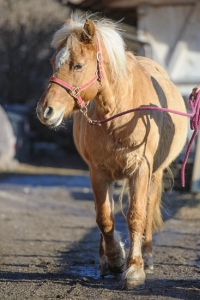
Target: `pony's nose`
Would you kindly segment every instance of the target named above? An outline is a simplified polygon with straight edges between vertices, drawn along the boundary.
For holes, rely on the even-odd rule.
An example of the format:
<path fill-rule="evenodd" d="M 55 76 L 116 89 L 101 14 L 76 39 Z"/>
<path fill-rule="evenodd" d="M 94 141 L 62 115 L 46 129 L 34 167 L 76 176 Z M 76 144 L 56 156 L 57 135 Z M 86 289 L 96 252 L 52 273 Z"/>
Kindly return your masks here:
<path fill-rule="evenodd" d="M 44 113 L 44 117 L 46 120 L 51 119 L 49 118 L 53 115 L 54 109 L 50 106 L 49 106 L 45 109 Z"/>

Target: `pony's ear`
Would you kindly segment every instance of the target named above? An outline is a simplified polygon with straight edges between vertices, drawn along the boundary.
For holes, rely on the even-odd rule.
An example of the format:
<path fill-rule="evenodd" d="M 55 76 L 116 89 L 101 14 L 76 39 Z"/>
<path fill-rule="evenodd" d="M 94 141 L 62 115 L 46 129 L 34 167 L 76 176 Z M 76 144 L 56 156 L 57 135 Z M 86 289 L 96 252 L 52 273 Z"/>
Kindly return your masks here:
<path fill-rule="evenodd" d="M 87 19 L 85 22 L 82 35 L 81 36 L 82 41 L 86 42 L 90 42 L 93 38 L 96 32 L 96 29 L 94 24 L 91 20 Z"/>

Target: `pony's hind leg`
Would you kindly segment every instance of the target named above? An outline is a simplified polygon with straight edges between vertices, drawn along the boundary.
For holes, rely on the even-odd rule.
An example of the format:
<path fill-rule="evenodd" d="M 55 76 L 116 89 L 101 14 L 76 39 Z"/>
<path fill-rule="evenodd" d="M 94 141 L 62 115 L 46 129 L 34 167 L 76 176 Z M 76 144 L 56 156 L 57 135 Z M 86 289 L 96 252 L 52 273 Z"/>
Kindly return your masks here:
<path fill-rule="evenodd" d="M 115 254 L 114 252 L 111 257 L 109 257 L 108 252 L 105 251 L 106 247 L 102 233 L 100 233 L 100 243 L 99 248 L 100 268 L 100 276 L 105 277 L 103 276 L 110 275 L 117 275 L 123 272 L 125 259 L 125 255 L 124 246 L 118 233 L 119 232 L 114 231 L 115 246 L 116 250 L 118 247 L 118 251 L 115 250 Z"/>
<path fill-rule="evenodd" d="M 96 215 L 96 221 L 101 232 L 100 247 L 99 246 L 100 269 L 100 275 L 105 276 L 111 274 L 115 274 L 122 273 L 124 265 L 125 253 L 123 245 L 118 234 L 114 229 L 114 219 L 110 203 L 112 199 L 112 187 L 110 183 L 103 178 L 105 177 L 100 175 L 99 171 L 91 172 L 90 169 L 91 175 L 91 181 L 95 199 Z"/>
<path fill-rule="evenodd" d="M 153 263 L 152 242 L 152 231 L 161 229 L 163 224 L 162 217 L 160 209 L 160 205 L 162 192 L 162 180 L 163 172 L 164 171 L 160 170 L 153 174 L 152 174 L 149 191 L 148 195 L 147 214 L 145 230 L 144 234 L 143 247 L 142 251 L 143 255 L 144 264 L 144 268 L 147 273 L 153 273 Z"/>

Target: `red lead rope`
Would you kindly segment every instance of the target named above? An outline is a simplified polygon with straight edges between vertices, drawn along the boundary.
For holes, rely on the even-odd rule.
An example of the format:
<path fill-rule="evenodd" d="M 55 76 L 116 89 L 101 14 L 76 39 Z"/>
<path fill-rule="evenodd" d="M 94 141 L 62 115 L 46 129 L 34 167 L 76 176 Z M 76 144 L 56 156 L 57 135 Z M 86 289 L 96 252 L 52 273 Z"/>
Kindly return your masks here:
<path fill-rule="evenodd" d="M 91 125 L 101 125 L 106 123 L 116 118 L 129 113 L 139 111 L 159 111 L 164 112 L 171 113 L 183 116 L 190 117 L 190 126 L 192 130 L 194 130 L 193 134 L 188 145 L 184 159 L 181 170 L 181 182 L 183 187 L 185 187 L 185 169 L 188 158 L 191 148 L 193 142 L 197 134 L 199 126 L 200 126 L 200 91 L 195 98 L 194 100 L 192 94 L 191 94 L 189 98 L 189 102 L 192 112 L 193 113 L 185 113 L 178 111 L 165 108 L 163 108 L 152 106 L 143 106 L 129 110 L 126 111 L 115 115 L 109 118 L 100 121 L 88 119 Z"/>

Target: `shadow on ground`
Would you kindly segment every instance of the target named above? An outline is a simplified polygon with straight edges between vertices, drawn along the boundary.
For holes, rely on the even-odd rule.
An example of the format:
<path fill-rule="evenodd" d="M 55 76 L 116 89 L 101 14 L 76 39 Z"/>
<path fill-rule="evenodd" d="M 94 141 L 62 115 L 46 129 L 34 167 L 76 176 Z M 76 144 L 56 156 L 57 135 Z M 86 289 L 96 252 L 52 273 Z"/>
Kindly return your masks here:
<path fill-rule="evenodd" d="M 146 286 L 144 290 L 126 291 L 121 291 L 121 276 L 115 277 L 109 276 L 103 279 L 99 277 L 98 245 L 99 241 L 99 233 L 97 227 L 87 224 L 87 215 L 83 224 L 75 222 L 72 228 L 70 223 L 66 225 L 62 225 L 62 229 L 71 234 L 71 242 L 65 245 L 65 240 L 47 238 L 40 237 L 33 239 L 21 238 L 21 242 L 37 244 L 38 248 L 37 253 L 23 254 L 22 258 L 26 261 L 33 261 L 26 263 L 10 263 L 6 261 L 6 253 L 2 263 L 7 270 L 0 272 L 0 281 L 12 283 L 16 283 L 41 286 L 47 285 L 52 291 L 56 288 L 57 298 L 68 299 L 125 299 L 134 299 L 133 295 L 137 299 L 168 299 L 200 299 L 200 283 L 199 279 L 200 269 L 200 258 L 197 252 L 200 246 L 199 233 L 194 230 L 200 223 L 189 211 L 199 208 L 199 198 L 195 199 L 192 195 L 169 192 L 164 195 L 164 204 L 163 215 L 165 223 L 163 232 L 154 234 L 155 271 L 154 275 L 147 275 Z M 93 205 L 93 198 L 88 173 L 81 175 L 54 175 L 50 174 L 42 175 L 28 174 L 10 174 L 5 177 L 1 176 L 0 185 L 5 190 L 22 188 L 32 190 L 36 188 L 46 189 L 51 197 L 53 189 L 64 189 L 63 193 L 67 190 L 70 198 L 77 203 L 76 208 L 76 217 L 80 220 L 81 211 L 79 212 L 80 204 L 84 206 L 84 200 L 89 206 Z M 119 205 L 116 204 L 116 227 L 121 233 L 126 248 L 128 247 L 129 241 L 125 219 L 121 212 Z M 40 249 L 45 243 L 58 250 L 46 255 L 40 254 Z M 74 230 L 80 231 L 84 228 L 89 230 L 73 243 Z M 186 218 L 179 213 L 183 207 L 188 211 Z M 51 291 L 46 288 L 43 292 L 46 296 Z M 16 257 L 21 257 L 16 248 Z M 185 243 L 186 239 L 190 238 L 191 242 Z M 56 299 L 47 296 L 43 299 Z M 47 204 L 52 205 L 47 198 Z M 65 215 L 65 218 L 70 218 L 70 215 Z M 126 195 L 123 202 L 127 202 Z M 117 200 L 118 193 L 114 196 Z M 37 205 L 40 209 L 40 201 Z M 27 217 L 28 222 L 32 219 Z M 62 214 L 59 218 L 64 218 Z M 16 236 L 16 241 L 20 242 Z"/>

